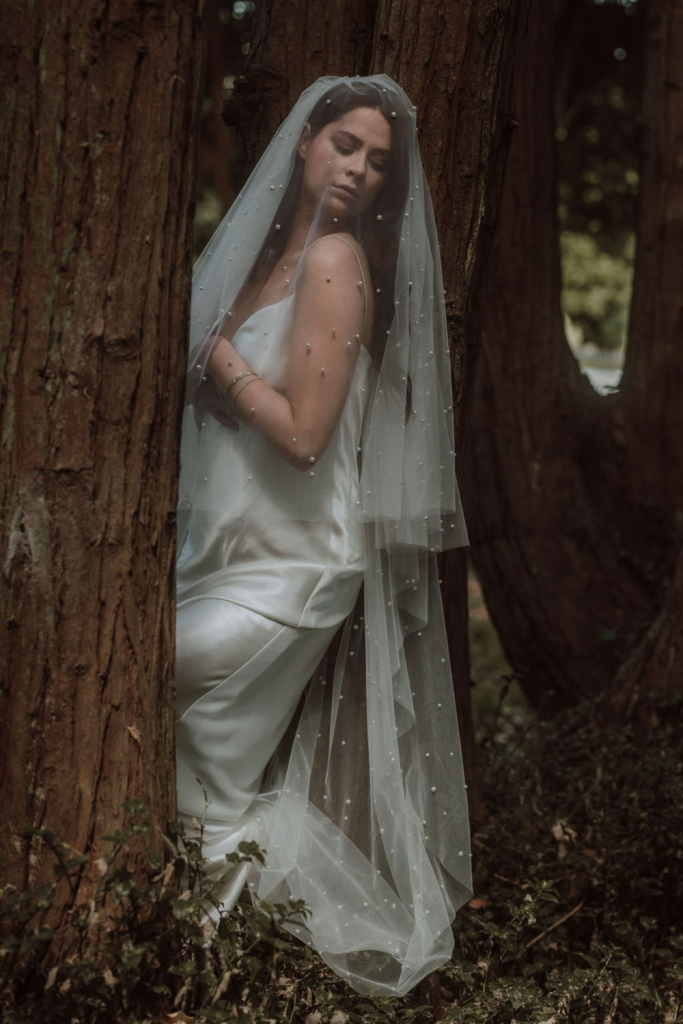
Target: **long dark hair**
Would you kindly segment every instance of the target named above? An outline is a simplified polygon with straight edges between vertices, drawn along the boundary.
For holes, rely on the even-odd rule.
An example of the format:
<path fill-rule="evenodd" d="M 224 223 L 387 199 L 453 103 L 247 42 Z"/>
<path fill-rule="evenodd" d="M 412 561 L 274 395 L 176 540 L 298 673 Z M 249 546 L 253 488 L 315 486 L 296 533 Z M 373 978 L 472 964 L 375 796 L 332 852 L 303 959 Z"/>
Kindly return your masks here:
<path fill-rule="evenodd" d="M 407 199 L 408 185 L 408 133 L 410 129 L 406 110 L 401 102 L 392 104 L 387 91 L 372 83 L 354 81 L 339 83 L 323 94 L 316 103 L 308 118 L 312 139 L 328 124 L 339 119 L 349 110 L 365 107 L 376 109 L 384 116 L 391 129 L 392 144 L 387 181 L 373 203 L 356 219 L 353 233 L 366 252 L 375 294 L 372 354 L 373 361 L 380 367 L 394 313 L 394 287 L 401 220 Z M 270 269 L 283 254 L 299 203 L 305 161 L 296 153 L 295 166 L 273 222 L 253 266 L 250 278 Z M 406 407 L 410 408 L 410 383 Z"/>

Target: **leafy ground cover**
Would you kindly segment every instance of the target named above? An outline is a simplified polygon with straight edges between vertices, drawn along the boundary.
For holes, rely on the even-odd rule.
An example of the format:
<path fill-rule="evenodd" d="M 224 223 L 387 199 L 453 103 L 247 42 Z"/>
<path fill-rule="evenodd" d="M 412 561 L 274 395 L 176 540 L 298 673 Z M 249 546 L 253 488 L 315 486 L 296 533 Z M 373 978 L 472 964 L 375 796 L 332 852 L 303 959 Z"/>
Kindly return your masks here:
<path fill-rule="evenodd" d="M 177 836 L 170 838 L 167 854 L 147 849 L 147 881 L 135 884 L 121 863 L 130 843 L 148 844 L 149 830 L 142 807 L 129 805 L 126 831 L 111 837 L 111 856 L 99 865 L 101 877 L 92 901 L 77 914 L 79 940 L 58 964 L 44 960 L 49 931 L 44 922 L 59 888 L 83 868 L 83 857 L 69 857 L 55 835 L 39 836 L 55 850 L 55 883 L 32 893 L 3 892 L 0 1009 L 7 1024 L 27 1021 L 136 1024 L 158 1020 L 160 1007 L 174 1001 L 201 1022 L 299 1022 L 305 1024 L 393 1021 L 427 1023 L 436 1019 L 473 1024 L 677 1024 L 683 995 L 683 776 L 680 753 L 683 734 L 683 708 L 680 701 L 659 707 L 655 741 L 642 745 L 626 728 L 600 733 L 590 701 L 553 717 L 506 715 L 505 684 L 498 707 L 480 737 L 480 759 L 490 811 L 489 823 L 474 834 L 476 897 L 456 916 L 454 959 L 404 999 L 369 999 L 356 994 L 311 951 L 277 926 L 296 907 L 274 906 L 261 913 L 242 903 L 212 932 L 202 921 L 202 910 L 212 895 L 211 884 L 201 876 L 201 840 L 184 845 Z M 237 857 L 260 856 L 257 848 L 246 846 Z M 183 869 L 188 879 L 180 891 L 174 880 Z"/>

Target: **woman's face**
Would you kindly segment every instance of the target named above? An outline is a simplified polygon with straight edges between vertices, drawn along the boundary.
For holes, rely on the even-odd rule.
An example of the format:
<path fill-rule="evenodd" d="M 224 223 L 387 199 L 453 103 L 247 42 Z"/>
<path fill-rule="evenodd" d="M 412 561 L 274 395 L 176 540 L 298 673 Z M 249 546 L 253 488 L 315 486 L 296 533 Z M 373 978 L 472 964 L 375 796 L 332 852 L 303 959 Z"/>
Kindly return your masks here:
<path fill-rule="evenodd" d="M 298 150 L 305 162 L 302 189 L 302 200 L 315 206 L 324 196 L 324 209 L 329 216 L 346 217 L 356 216 L 368 208 L 383 188 L 388 175 L 392 141 L 390 124 L 376 108 L 360 107 L 348 111 L 338 119 L 326 124 L 313 139 L 309 123 L 305 127 Z"/>

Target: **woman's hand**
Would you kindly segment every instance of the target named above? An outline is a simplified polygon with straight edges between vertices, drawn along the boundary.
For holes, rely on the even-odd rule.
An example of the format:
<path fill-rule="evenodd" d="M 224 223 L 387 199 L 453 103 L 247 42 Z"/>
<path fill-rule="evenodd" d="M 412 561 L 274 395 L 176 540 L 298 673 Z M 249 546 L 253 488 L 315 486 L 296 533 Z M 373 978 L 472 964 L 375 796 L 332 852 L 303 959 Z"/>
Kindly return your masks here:
<path fill-rule="evenodd" d="M 239 430 L 238 422 L 227 410 L 226 399 L 210 378 L 202 381 L 195 393 L 192 400 L 195 422 L 198 429 L 201 427 L 202 421 L 206 412 L 213 416 L 220 424 L 230 429 Z"/>

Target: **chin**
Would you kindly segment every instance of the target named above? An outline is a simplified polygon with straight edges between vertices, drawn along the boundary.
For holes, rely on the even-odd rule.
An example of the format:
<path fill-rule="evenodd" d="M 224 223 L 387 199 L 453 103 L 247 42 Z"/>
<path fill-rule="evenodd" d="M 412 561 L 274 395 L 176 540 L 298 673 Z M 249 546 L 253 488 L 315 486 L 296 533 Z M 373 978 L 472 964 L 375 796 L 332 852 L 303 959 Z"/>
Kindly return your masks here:
<path fill-rule="evenodd" d="M 350 209 L 348 205 L 337 201 L 324 205 L 323 216 L 330 218 L 336 217 L 341 220 L 355 215 L 355 211 Z"/>

